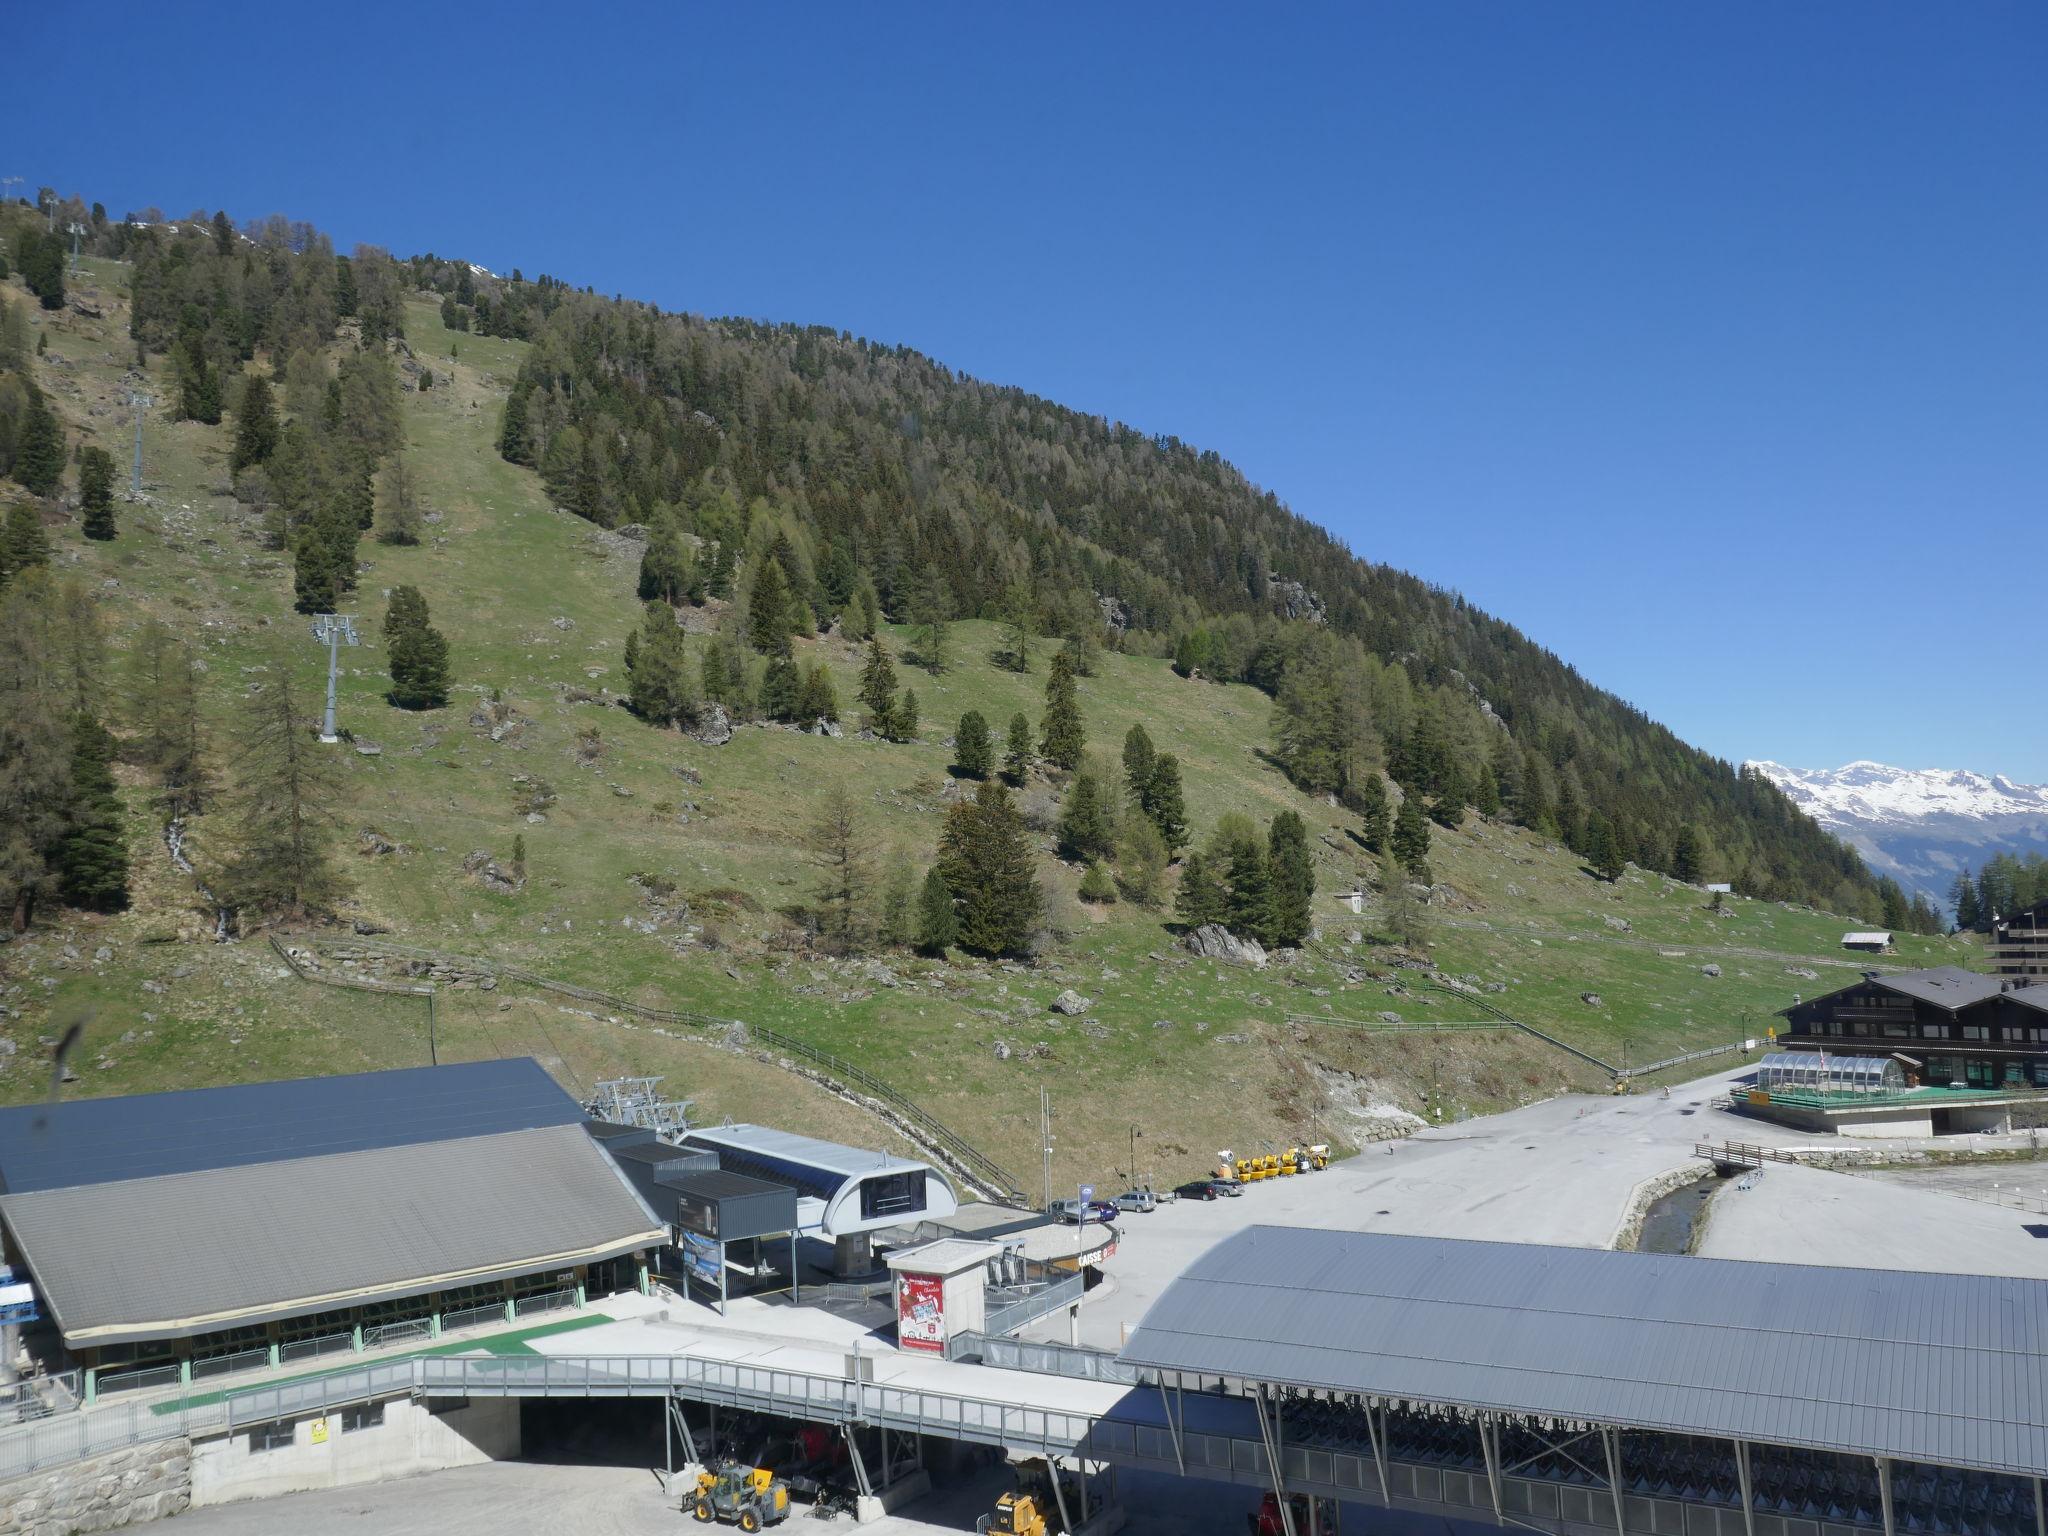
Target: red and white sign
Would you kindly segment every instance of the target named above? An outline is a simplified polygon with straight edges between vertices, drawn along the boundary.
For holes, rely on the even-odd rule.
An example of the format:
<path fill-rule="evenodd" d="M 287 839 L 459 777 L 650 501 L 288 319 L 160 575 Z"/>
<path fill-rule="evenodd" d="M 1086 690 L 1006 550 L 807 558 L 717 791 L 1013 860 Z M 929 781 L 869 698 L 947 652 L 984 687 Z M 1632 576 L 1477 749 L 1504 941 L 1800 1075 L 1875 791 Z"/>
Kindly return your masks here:
<path fill-rule="evenodd" d="M 934 1353 L 943 1353 L 945 1344 L 944 1304 L 944 1281 L 943 1276 L 905 1273 L 899 1277 L 898 1300 L 898 1342 L 900 1347 Z"/>

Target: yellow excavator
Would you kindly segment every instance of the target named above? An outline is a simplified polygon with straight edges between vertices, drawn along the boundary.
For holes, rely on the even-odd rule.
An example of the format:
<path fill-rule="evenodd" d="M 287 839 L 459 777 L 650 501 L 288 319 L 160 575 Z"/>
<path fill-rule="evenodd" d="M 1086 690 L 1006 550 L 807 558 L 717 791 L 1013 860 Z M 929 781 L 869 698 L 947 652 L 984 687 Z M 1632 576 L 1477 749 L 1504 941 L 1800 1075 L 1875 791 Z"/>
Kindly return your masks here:
<path fill-rule="evenodd" d="M 1051 1480 L 1060 1475 L 1070 1505 L 1078 1510 L 1079 1486 L 1072 1472 L 1057 1473 L 1042 1459 L 1033 1459 L 1016 1465 L 1016 1489 L 999 1497 L 992 1514 L 976 1524 L 978 1531 L 989 1536 L 1062 1536 L 1065 1526 Z"/>
<path fill-rule="evenodd" d="M 727 1462 L 716 1472 L 700 1472 L 691 1512 L 698 1522 L 735 1524 L 744 1532 L 753 1533 L 786 1520 L 789 1514 L 789 1489 L 787 1483 L 776 1477 L 771 1469 Z"/>

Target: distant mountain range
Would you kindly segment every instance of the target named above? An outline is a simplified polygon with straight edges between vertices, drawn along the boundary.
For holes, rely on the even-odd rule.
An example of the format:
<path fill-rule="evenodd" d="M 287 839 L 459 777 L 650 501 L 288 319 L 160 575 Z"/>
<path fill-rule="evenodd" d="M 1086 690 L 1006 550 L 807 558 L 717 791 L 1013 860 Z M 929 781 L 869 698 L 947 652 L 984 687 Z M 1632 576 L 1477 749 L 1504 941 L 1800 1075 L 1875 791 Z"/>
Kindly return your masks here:
<path fill-rule="evenodd" d="M 1896 879 L 1909 891 L 1922 890 L 1946 909 L 1953 877 L 1962 868 L 1978 869 L 1994 853 L 2048 853 L 2048 786 L 2022 784 L 2000 775 L 1948 769 L 1909 770 L 1861 760 L 1837 769 L 1798 769 L 1765 760 L 1747 764 L 1769 779 L 1824 828 L 1854 846 L 1875 869 Z"/>

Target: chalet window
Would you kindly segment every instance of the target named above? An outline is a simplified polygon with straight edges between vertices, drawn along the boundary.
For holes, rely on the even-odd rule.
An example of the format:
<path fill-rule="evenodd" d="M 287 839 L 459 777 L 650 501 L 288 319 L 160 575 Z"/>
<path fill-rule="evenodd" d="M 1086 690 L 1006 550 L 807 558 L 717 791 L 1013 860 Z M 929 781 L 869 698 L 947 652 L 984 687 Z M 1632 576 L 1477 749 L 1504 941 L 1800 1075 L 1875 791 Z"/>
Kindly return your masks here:
<path fill-rule="evenodd" d="M 1990 1037 L 1988 1026 L 1977 1024 L 1963 1024 L 1961 1028 L 1961 1038 L 1966 1040 L 1987 1041 Z"/>
<path fill-rule="evenodd" d="M 1900 1038 L 1909 1037 L 1911 1033 L 1911 1025 L 1905 1020 L 1885 1020 L 1882 1026 L 1884 1036 Z"/>
<path fill-rule="evenodd" d="M 2038 1060 L 2032 1064 L 2032 1073 L 2035 1086 L 2048 1087 L 2048 1061 Z"/>
<path fill-rule="evenodd" d="M 1940 1024 L 1921 1024 L 1920 1029 L 1921 1037 L 1927 1039 L 1944 1039 L 1948 1038 L 1947 1026 Z"/>

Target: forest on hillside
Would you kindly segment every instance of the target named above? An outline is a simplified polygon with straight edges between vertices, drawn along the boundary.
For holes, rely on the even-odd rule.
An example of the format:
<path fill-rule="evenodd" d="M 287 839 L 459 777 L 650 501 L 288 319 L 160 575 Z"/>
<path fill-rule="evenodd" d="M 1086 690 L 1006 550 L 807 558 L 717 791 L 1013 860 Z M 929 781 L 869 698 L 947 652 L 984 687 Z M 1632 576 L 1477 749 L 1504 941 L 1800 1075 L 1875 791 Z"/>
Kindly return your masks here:
<path fill-rule="evenodd" d="M 1926 919 L 1763 779 L 1699 751 L 1458 594 L 1361 559 L 1216 455 L 957 373 L 916 352 L 827 329 L 701 318 L 427 255 L 400 261 L 373 247 L 342 256 L 312 227 L 275 217 L 237 227 L 223 215 L 118 219 L 65 203 L 89 250 L 130 261 L 135 345 L 170 360 L 176 414 L 236 424 L 236 487 L 293 557 L 300 608 L 322 610 L 352 581 L 357 536 L 407 537 L 409 489 L 395 455 L 397 381 L 432 385 L 402 332 L 405 295 L 437 293 L 443 327 L 531 341 L 505 407 L 500 451 L 541 474 L 557 504 L 601 527 L 644 526 L 650 538 L 639 598 L 666 609 L 723 600 L 726 631 L 687 676 L 664 679 L 663 715 L 675 721 L 709 698 L 742 715 L 801 707 L 802 678 L 781 674 L 787 699 L 763 700 L 784 640 L 835 625 L 856 638 L 882 617 L 926 628 L 973 616 L 1065 642 L 1078 669 L 1097 646 L 1170 658 L 1184 676 L 1253 684 L 1274 698 L 1271 762 L 1302 788 L 1354 810 L 1368 846 L 1386 840 L 1393 800 L 1451 826 L 1469 812 L 1508 817 L 1565 843 L 1610 879 L 1629 861 L 1690 880 L 1730 879 L 1740 891 L 1915 926 Z M 40 495 L 61 495 L 64 452 L 20 357 L 0 381 L 0 468 Z M 61 242 L 25 204 L 3 211 L 7 241 L 44 305 L 62 304 Z M 319 357 L 339 336 L 355 343 L 332 373 Z"/>

